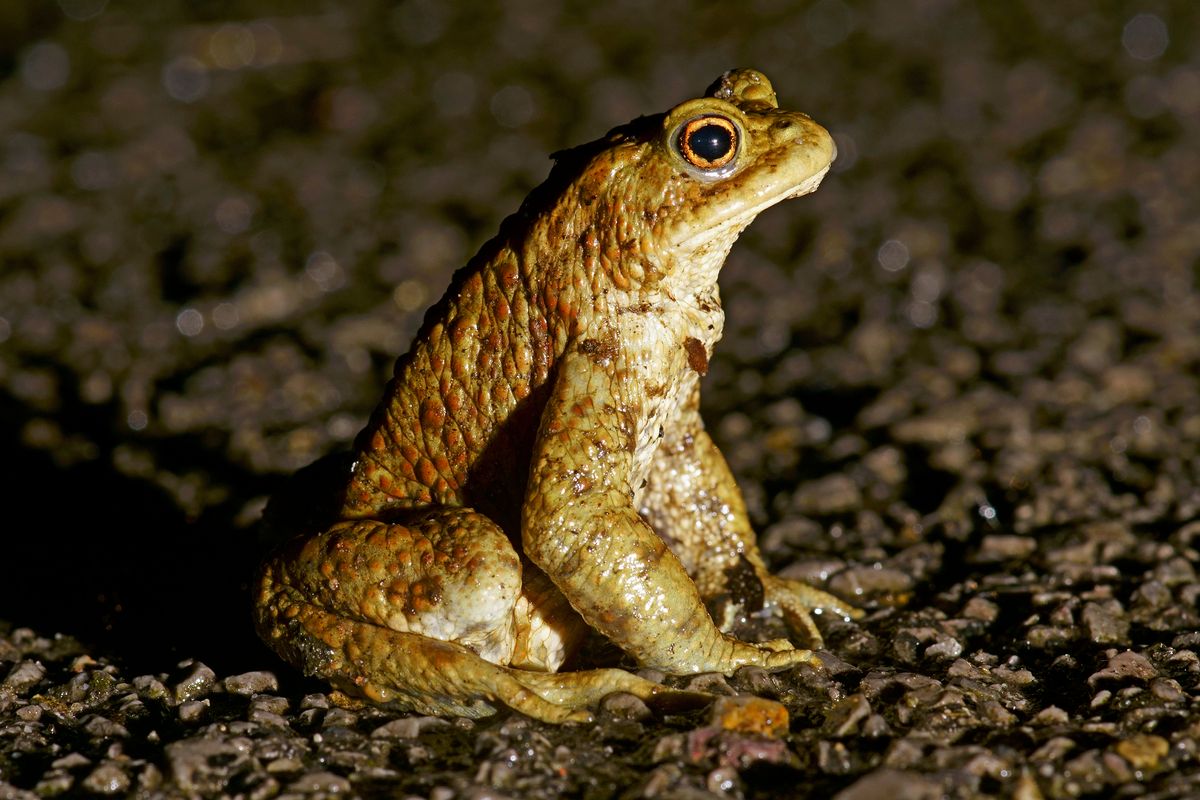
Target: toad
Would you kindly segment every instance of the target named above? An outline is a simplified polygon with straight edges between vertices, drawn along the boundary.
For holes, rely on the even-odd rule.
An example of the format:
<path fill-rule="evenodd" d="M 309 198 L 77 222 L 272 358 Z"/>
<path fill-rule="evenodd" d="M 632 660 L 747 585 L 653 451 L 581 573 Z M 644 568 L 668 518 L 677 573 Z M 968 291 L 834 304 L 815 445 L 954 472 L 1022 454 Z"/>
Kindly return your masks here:
<path fill-rule="evenodd" d="M 390 707 L 440 715 L 485 716 L 504 706 L 548 722 L 584 721 L 603 696 L 622 690 L 647 699 L 667 690 L 660 684 L 618 668 L 558 672 L 589 630 L 603 634 L 644 667 L 672 674 L 729 673 L 746 664 L 777 670 L 817 660 L 786 640 L 747 643 L 724 631 L 705 605 L 723 597 L 749 611 L 774 609 L 811 648 L 822 643 L 809 611 L 822 608 L 850 618 L 857 611 L 821 590 L 770 574 L 760 554 L 740 491 L 699 415 L 699 385 L 723 326 L 717 275 L 739 233 L 769 205 L 816 190 L 836 154 L 830 134 L 803 113 L 780 109 L 768 78 L 752 69 L 722 75 L 704 96 L 616 128 L 600 140 L 557 154 L 550 175 L 455 278 L 445 296 L 429 312 L 409 352 L 398 360 L 383 400 L 358 438 L 338 496 L 340 505 L 330 524 L 297 529 L 261 566 L 254 588 L 256 630 L 283 659 L 345 692 Z"/>

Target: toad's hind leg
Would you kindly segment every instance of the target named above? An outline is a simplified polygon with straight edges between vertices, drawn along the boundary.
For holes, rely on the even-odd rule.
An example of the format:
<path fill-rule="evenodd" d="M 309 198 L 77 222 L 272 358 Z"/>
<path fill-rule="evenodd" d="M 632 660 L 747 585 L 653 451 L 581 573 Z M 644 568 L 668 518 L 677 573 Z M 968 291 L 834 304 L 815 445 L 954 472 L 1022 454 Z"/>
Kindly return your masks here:
<path fill-rule="evenodd" d="M 558 674 L 537 672 L 496 665 L 460 645 L 335 616 L 302 600 L 292 608 L 288 635 L 274 643 L 282 657 L 302 667 L 306 673 L 324 678 L 349 695 L 360 696 L 380 705 L 418 713 L 476 718 L 491 715 L 502 705 L 548 723 L 585 722 L 592 717 L 589 711 L 603 696 L 621 690 L 647 699 L 666 688 L 621 670 L 598 670 Z"/>
<path fill-rule="evenodd" d="M 504 666 L 510 664 L 554 670 L 584 631 L 581 621 L 545 576 L 520 561 L 503 531 L 486 517 L 466 508 L 416 512 L 400 522 L 355 521 L 339 523 L 313 536 L 299 537 L 265 560 L 257 585 L 256 622 L 261 636 L 280 656 L 310 675 L 326 678 L 341 690 L 387 705 L 429 713 L 477 717 L 492 713 L 497 702 L 549 722 L 581 720 L 603 695 L 625 690 L 647 699 L 662 687 L 616 669 L 558 675 Z"/>

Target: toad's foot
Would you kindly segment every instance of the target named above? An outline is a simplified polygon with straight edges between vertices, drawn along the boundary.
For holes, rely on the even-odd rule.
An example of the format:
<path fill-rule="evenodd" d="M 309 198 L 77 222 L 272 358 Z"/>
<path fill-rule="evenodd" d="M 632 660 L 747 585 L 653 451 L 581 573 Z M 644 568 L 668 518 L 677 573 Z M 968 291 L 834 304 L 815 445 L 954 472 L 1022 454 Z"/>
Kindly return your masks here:
<path fill-rule="evenodd" d="M 498 666 L 460 645 L 334 615 L 303 600 L 292 605 L 289 618 L 274 629 L 282 633 L 274 643 L 292 663 L 302 664 L 307 674 L 323 677 L 349 696 L 363 697 L 382 706 L 425 714 L 478 718 L 494 714 L 499 704 L 548 723 L 587 722 L 602 698 L 615 692 L 626 692 L 653 703 L 696 704 L 702 697 L 696 692 L 680 692 L 616 668 L 564 673 L 550 673 Z"/>
<path fill-rule="evenodd" d="M 817 649 L 823 646 L 823 638 L 812 617 L 812 611 L 830 611 L 847 620 L 861 618 L 864 612 L 846 603 L 833 595 L 799 581 L 768 574 L 762 577 L 765 607 L 778 607 L 790 629 L 804 636 L 808 645 Z"/>

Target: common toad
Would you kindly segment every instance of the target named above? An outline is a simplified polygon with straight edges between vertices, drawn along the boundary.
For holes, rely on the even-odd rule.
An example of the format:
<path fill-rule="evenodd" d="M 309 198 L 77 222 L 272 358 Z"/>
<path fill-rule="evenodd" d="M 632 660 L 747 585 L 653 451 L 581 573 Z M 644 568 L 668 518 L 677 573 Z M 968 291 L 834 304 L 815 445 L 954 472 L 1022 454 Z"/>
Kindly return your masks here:
<path fill-rule="evenodd" d="M 722 76 L 704 96 L 617 128 L 601 139 L 558 154 L 549 177 L 456 277 L 442 300 L 431 309 L 410 351 L 399 359 L 383 400 L 358 439 L 335 523 L 296 533 L 263 563 L 255 590 L 256 625 L 262 638 L 287 661 L 351 694 L 385 705 L 432 714 L 483 716 L 503 705 L 554 723 L 582 720 L 604 695 L 620 690 L 648 699 L 664 688 L 621 669 L 556 672 L 590 628 L 603 633 L 643 666 L 675 674 L 733 671 L 744 664 L 777 669 L 816 660 L 785 640 L 749 644 L 722 631 L 705 605 L 715 597 L 732 597 L 747 608 L 777 609 L 811 646 L 822 641 L 808 610 L 820 608 L 853 617 L 857 611 L 817 589 L 767 572 L 734 478 L 698 414 L 699 383 L 724 323 L 716 285 L 719 269 L 738 234 L 765 208 L 816 189 L 836 154 L 830 134 L 802 113 L 779 109 L 772 86 L 760 72 L 738 69 Z"/>

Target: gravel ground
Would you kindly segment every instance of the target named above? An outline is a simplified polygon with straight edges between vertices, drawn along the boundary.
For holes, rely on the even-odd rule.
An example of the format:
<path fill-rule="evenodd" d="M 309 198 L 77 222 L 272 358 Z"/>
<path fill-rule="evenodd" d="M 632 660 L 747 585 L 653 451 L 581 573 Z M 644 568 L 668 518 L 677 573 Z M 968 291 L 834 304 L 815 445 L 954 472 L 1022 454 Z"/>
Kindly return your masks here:
<path fill-rule="evenodd" d="M 0 442 L 11 459 L 4 471 L 0 621 L 0 798 L 80 793 L 169 796 L 700 797 L 1200 797 L 1200 451 L 1200 5 L 1186 0 L 955 3 L 948 0 L 758 2 L 735 14 L 727 5 L 514 2 L 479 10 L 431 0 L 299 7 L 284 2 L 114 4 L 63 0 L 0 7 Z M 732 65 L 764 69 L 787 105 L 808 110 L 835 133 L 841 156 L 819 193 L 767 213 L 737 245 L 722 278 L 729 328 L 707 379 L 705 416 L 739 476 L 773 566 L 848 597 L 871 612 L 860 624 L 828 623 L 826 668 L 677 681 L 723 697 L 707 708 L 663 709 L 612 696 L 592 726 L 553 728 L 510 714 L 475 723 L 343 708 L 272 658 L 250 631 L 247 591 L 260 510 L 293 470 L 349 444 L 429 301 L 547 170 L 546 154 L 693 95 Z"/>

